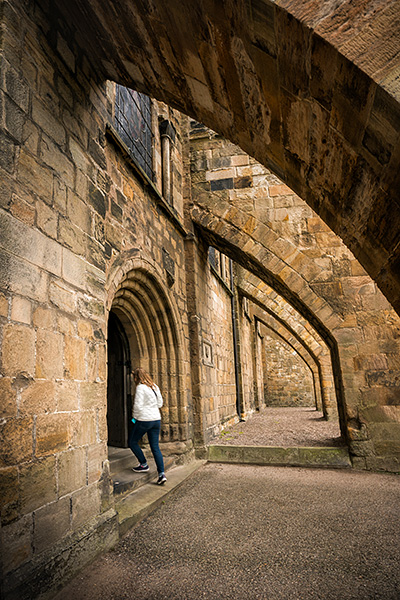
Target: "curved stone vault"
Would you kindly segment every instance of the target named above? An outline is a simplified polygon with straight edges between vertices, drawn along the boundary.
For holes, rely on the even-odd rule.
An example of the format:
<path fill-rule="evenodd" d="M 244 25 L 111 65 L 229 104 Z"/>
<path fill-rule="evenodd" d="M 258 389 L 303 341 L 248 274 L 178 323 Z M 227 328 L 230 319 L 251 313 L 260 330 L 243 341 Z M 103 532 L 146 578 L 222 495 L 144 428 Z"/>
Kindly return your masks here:
<path fill-rule="evenodd" d="M 400 84 L 398 79 L 400 20 L 397 0 L 351 2 L 286 0 L 202 2 L 190 0 L 135 2 L 128 0 L 72 0 L 66 3 L 60 0 L 52 8 L 54 21 L 60 9 L 72 28 L 65 34 L 71 47 L 74 37 L 83 46 L 101 78 L 114 80 L 149 94 L 196 118 L 236 143 L 275 173 L 316 211 L 331 228 L 341 237 L 396 309 L 400 312 L 400 210 L 399 199 L 400 177 Z M 57 43 L 61 54 L 64 43 Z"/>

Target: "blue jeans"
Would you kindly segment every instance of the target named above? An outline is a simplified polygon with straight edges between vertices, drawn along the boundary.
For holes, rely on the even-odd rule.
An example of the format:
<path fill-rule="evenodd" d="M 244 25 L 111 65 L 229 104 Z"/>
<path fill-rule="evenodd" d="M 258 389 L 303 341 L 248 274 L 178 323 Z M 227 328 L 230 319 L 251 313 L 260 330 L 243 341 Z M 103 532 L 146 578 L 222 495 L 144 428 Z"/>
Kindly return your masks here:
<path fill-rule="evenodd" d="M 164 464 L 162 454 L 159 445 L 159 440 L 161 425 L 161 420 L 154 421 L 136 421 L 136 422 L 129 436 L 129 446 L 141 465 L 146 463 L 146 459 L 144 454 L 138 443 L 141 438 L 147 433 L 148 438 L 151 450 L 156 463 L 158 473 L 164 473 Z"/>

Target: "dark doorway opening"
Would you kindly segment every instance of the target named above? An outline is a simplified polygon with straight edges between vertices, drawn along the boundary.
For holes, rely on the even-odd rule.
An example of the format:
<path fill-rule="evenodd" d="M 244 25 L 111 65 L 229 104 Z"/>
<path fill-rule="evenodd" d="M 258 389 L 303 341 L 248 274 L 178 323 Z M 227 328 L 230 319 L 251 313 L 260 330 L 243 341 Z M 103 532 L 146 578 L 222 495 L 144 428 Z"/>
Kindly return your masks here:
<path fill-rule="evenodd" d="M 128 442 L 130 419 L 132 412 L 132 402 L 130 377 L 131 367 L 130 355 L 128 339 L 123 326 L 117 315 L 111 311 L 109 316 L 107 345 L 108 349 L 107 413 L 108 437 L 108 445 L 123 448 L 128 448 Z"/>

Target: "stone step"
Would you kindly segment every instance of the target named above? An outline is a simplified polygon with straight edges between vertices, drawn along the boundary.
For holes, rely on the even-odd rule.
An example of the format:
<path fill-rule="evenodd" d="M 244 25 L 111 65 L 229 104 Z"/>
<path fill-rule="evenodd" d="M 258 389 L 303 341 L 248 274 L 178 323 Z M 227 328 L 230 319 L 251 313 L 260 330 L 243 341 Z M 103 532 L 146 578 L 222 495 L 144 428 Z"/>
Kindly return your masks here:
<path fill-rule="evenodd" d="M 131 452 L 130 458 L 118 463 L 117 465 L 110 463 L 111 469 L 111 478 L 113 482 L 113 487 L 114 497 L 121 497 L 132 491 L 137 489 L 144 485 L 157 479 L 158 475 L 155 463 L 153 459 L 148 458 L 149 471 L 141 473 L 134 473 L 131 468 L 139 464 Z M 164 457 L 164 466 L 166 471 L 170 469 L 176 464 L 172 457 Z"/>
<path fill-rule="evenodd" d="M 137 465 L 137 460 L 129 448 L 124 448 L 108 447 L 108 456 L 110 464 L 111 473 L 115 473 L 120 471 L 126 468 L 130 468 Z"/>
<path fill-rule="evenodd" d="M 208 460 L 211 462 L 216 462 L 265 465 L 286 466 L 314 467 L 327 468 L 351 468 L 352 466 L 347 447 L 283 447 L 261 446 L 241 446 L 219 445 L 210 445 L 208 448 Z"/>
<path fill-rule="evenodd" d="M 164 501 L 166 497 L 181 485 L 189 476 L 206 463 L 206 461 L 195 460 L 190 463 L 172 468 L 166 472 L 167 482 L 162 486 L 158 486 L 154 481 L 133 491 L 115 503 L 115 508 L 118 514 L 118 518 L 120 535 L 124 535 L 131 527 L 147 516 Z"/>

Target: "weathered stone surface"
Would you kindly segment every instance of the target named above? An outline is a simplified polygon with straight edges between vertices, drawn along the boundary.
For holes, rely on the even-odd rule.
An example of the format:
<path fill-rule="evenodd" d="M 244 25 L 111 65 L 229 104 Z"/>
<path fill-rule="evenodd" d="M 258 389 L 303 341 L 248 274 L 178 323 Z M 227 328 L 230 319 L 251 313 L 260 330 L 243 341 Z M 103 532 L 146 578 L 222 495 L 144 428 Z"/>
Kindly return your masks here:
<path fill-rule="evenodd" d="M 59 308 L 67 312 L 74 313 L 76 306 L 76 293 L 72 290 L 60 282 L 54 281 L 50 283 L 49 292 L 49 297 L 52 303 Z"/>
<path fill-rule="evenodd" d="M 69 445 L 72 433 L 70 426 L 63 413 L 56 413 L 54 414 L 43 414 L 38 416 L 36 420 L 36 456 L 43 456 L 56 453 L 67 449 Z"/>
<path fill-rule="evenodd" d="M 72 525 L 75 529 L 81 526 L 100 513 L 100 491 L 98 485 L 94 484 L 84 488 L 78 491 L 72 495 Z"/>
<path fill-rule="evenodd" d="M 99 480 L 102 474 L 103 466 L 104 461 L 107 459 L 107 445 L 104 443 L 98 443 L 88 447 L 88 483 L 89 485 Z"/>
<path fill-rule="evenodd" d="M 11 318 L 12 320 L 27 324 L 29 325 L 31 322 L 32 307 L 31 303 L 28 299 L 19 297 L 14 297 L 12 302 L 11 311 Z"/>
<path fill-rule="evenodd" d="M 73 338 L 69 336 L 65 336 L 64 345 L 64 370 L 66 378 L 80 380 L 84 380 L 86 376 L 86 368 L 85 359 L 86 345 L 84 341 L 77 338 Z"/>
<path fill-rule="evenodd" d="M 47 235 L 54 239 L 58 238 L 57 237 L 58 215 L 46 204 L 40 201 L 36 202 L 36 208 L 37 224 L 40 229 Z"/>
<path fill-rule="evenodd" d="M 55 384 L 51 381 L 34 381 L 27 387 L 21 391 L 21 397 L 19 405 L 20 414 L 33 415 L 54 412 L 56 407 L 55 390 Z"/>
<path fill-rule="evenodd" d="M 67 380 L 56 382 L 56 388 L 55 386 L 57 405 L 57 411 L 74 411 L 78 410 L 79 404 L 78 383 L 73 381 Z"/>
<path fill-rule="evenodd" d="M 0 407 L 0 418 L 11 417 L 16 417 L 17 413 L 17 409 L 16 392 L 12 385 L 12 379 L 8 377 L 0 377 L 0 396 L 1 400 Z"/>
<path fill-rule="evenodd" d="M 20 492 L 18 482 L 18 471 L 17 467 L 12 467 L 8 468 L 0 469 L 0 510 L 2 526 L 3 526 L 17 518 L 19 513 L 19 496 Z"/>
<path fill-rule="evenodd" d="M 9 306 L 8 300 L 4 294 L 0 293 L 0 316 L 2 317 L 6 317 L 8 316 Z"/>
<path fill-rule="evenodd" d="M 27 375 L 34 376 L 35 353 L 34 349 L 35 339 L 34 331 L 26 326 L 9 324 L 4 327 L 2 350 L 2 370 L 5 375 L 14 376 L 21 372 L 25 372 Z"/>
<path fill-rule="evenodd" d="M 32 557 L 32 545 L 31 541 L 33 524 L 31 515 L 26 515 L 20 519 L 2 528 L 2 542 L 3 548 L 8 550 L 2 552 L 2 557 L 3 575 L 14 569 L 18 568 L 20 565 Z"/>
<path fill-rule="evenodd" d="M 70 418 L 70 426 L 72 434 L 72 438 L 71 443 L 74 447 L 93 444 L 96 442 L 96 438 L 97 416 L 95 410 L 89 411 L 82 411 L 74 413 Z"/>
<path fill-rule="evenodd" d="M 54 329 L 55 318 L 54 311 L 50 309 L 39 306 L 36 309 L 33 314 L 33 326 L 43 329 Z"/>
<path fill-rule="evenodd" d="M 28 513 L 48 503 L 56 500 L 56 494 L 57 490 L 56 483 L 56 460 L 54 455 L 46 458 L 22 465 L 20 469 L 21 508 L 23 514 Z"/>
<path fill-rule="evenodd" d="M 47 330 L 37 329 L 36 356 L 36 376 L 39 378 L 51 379 L 63 377 L 63 342 L 62 335 L 56 332 L 52 332 Z"/>
<path fill-rule="evenodd" d="M 213 445 L 209 447 L 209 454 L 208 459 L 214 462 L 224 462 L 258 464 L 264 464 L 287 465 L 309 467 L 332 467 L 336 468 L 351 467 L 351 463 L 347 449 L 343 448 L 290 448 L 268 447 L 234 446 L 215 446 Z"/>
<path fill-rule="evenodd" d="M 34 157 L 22 150 L 19 157 L 18 166 L 18 175 L 21 181 L 27 188 L 29 190 L 46 202 L 51 203 L 53 184 L 53 177 L 51 172 L 47 169 L 38 164 Z"/>
<path fill-rule="evenodd" d="M 29 417 L 11 418 L 4 421 L 0 424 L 0 467 L 15 465 L 31 459 L 33 451 L 33 419 Z"/>
<path fill-rule="evenodd" d="M 100 408 L 105 406 L 106 400 L 106 386 L 102 383 L 81 383 L 80 387 L 81 401 L 81 409 Z"/>
<path fill-rule="evenodd" d="M 58 460 L 58 490 L 59 496 L 63 496 L 86 485 L 86 450 L 82 448 L 67 451 L 60 454 Z"/>
<path fill-rule="evenodd" d="M 62 498 L 39 509 L 34 512 L 33 545 L 35 554 L 39 554 L 52 546 L 60 540 L 65 535 L 70 531 L 71 527 L 70 502 L 70 498 Z"/>

